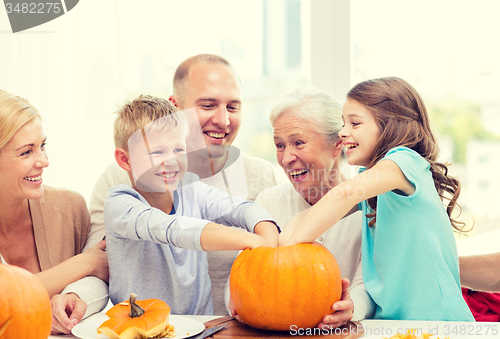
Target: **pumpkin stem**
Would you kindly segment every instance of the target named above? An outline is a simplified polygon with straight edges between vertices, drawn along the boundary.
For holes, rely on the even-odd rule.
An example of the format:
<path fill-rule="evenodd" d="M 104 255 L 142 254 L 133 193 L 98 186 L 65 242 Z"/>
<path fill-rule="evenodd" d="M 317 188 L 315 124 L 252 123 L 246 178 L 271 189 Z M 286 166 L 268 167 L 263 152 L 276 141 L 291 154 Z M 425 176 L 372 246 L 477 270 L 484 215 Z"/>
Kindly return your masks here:
<path fill-rule="evenodd" d="M 132 292 L 129 301 L 131 310 L 129 314 L 130 317 L 133 318 L 142 316 L 145 312 L 143 308 L 136 304 L 135 300 L 136 302 L 137 295 L 133 293 Z"/>

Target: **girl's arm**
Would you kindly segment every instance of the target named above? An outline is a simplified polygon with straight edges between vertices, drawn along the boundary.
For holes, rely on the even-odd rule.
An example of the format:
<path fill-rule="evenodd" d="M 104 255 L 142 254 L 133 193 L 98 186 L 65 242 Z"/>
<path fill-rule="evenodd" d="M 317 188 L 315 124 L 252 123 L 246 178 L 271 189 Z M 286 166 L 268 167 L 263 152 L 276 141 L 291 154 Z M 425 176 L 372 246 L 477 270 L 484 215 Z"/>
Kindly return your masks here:
<path fill-rule="evenodd" d="M 291 245 L 304 242 L 311 242 L 346 215 L 353 207 L 362 201 L 389 191 L 398 189 L 408 195 L 413 194 L 415 188 L 406 178 L 398 166 L 392 160 L 382 160 L 372 168 L 361 173 L 353 178 L 338 185 L 329 192 L 317 203 L 309 209 L 307 215 L 298 223 L 292 224 L 294 227 L 286 227 L 284 232 L 280 236 L 280 245 Z"/>

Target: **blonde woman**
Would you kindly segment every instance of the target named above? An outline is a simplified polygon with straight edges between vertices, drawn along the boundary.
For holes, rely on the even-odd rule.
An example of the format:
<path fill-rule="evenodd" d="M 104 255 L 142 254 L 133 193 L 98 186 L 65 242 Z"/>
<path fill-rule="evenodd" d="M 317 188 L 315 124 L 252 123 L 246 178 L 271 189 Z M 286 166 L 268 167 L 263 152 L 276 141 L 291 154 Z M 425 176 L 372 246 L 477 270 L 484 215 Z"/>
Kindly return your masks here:
<path fill-rule="evenodd" d="M 44 132 L 40 113 L 26 100 L 0 90 L 0 263 L 19 266 L 38 276 L 46 288 L 52 300 L 54 318 L 53 322 L 52 333 L 69 333 L 72 327 L 81 320 L 88 307 L 90 312 L 97 312 L 106 305 L 107 299 L 108 268 L 104 241 L 85 253 L 81 253 L 86 243 L 89 231 L 90 220 L 85 201 L 81 195 L 75 192 L 63 189 L 58 189 L 43 185 L 43 171 L 49 164 L 46 151 L 47 137 Z M 69 284 L 76 282 L 83 278 L 87 279 L 64 290 Z"/>

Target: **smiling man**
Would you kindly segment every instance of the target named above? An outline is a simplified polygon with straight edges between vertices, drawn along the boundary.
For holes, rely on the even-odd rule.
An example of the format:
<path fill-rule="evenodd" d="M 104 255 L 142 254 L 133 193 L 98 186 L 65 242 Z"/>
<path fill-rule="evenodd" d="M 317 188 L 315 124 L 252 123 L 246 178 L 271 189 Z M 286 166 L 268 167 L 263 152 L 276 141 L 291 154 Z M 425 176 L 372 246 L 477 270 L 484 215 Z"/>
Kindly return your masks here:
<path fill-rule="evenodd" d="M 238 133 L 242 120 L 241 83 L 234 69 L 228 61 L 220 56 L 208 54 L 201 54 L 189 58 L 180 64 L 174 75 L 173 86 L 173 95 L 169 97 L 170 101 L 181 110 L 195 108 L 201 130 L 206 146 L 188 154 L 188 171 L 197 174 L 202 182 L 235 196 L 239 196 L 253 201 L 261 190 L 283 182 L 284 177 L 270 163 L 262 159 L 243 154 L 236 147 L 231 146 Z M 110 187 L 122 184 L 132 185 L 126 172 L 113 163 L 105 171 L 97 181 L 90 203 L 91 225 L 91 234 L 89 239 L 93 239 L 96 243 L 104 237 L 103 207 Z M 227 315 L 224 303 L 224 287 L 237 251 L 226 251 L 224 252 L 208 252 L 209 272 L 212 285 L 212 293 L 215 315 Z"/>

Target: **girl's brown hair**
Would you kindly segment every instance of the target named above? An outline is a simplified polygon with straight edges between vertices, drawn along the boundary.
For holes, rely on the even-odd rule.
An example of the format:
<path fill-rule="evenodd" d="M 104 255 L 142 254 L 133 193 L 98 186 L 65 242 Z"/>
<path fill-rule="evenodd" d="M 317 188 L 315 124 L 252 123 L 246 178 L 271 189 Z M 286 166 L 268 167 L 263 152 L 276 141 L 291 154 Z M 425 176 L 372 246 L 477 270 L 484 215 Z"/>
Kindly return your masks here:
<path fill-rule="evenodd" d="M 461 188 L 460 181 L 448 175 L 448 169 L 445 164 L 437 162 L 439 150 L 432 132 L 427 111 L 421 97 L 411 85 L 402 79 L 394 77 L 387 77 L 362 82 L 353 87 L 347 95 L 347 99 L 359 103 L 368 109 L 373 115 L 380 129 L 380 137 L 374 150 L 374 154 L 367 168 L 371 168 L 385 156 L 390 149 L 399 146 L 405 146 L 417 152 L 430 163 L 430 168 L 436 189 L 442 201 L 447 200 L 446 210 L 453 227 L 459 231 L 463 231 L 464 223 L 451 217 L 454 208 L 459 206 L 457 201 Z M 370 227 L 376 224 L 376 208 L 377 200 L 375 196 L 367 200 L 374 213 L 367 214 L 367 218 L 373 218 L 369 223 Z"/>

